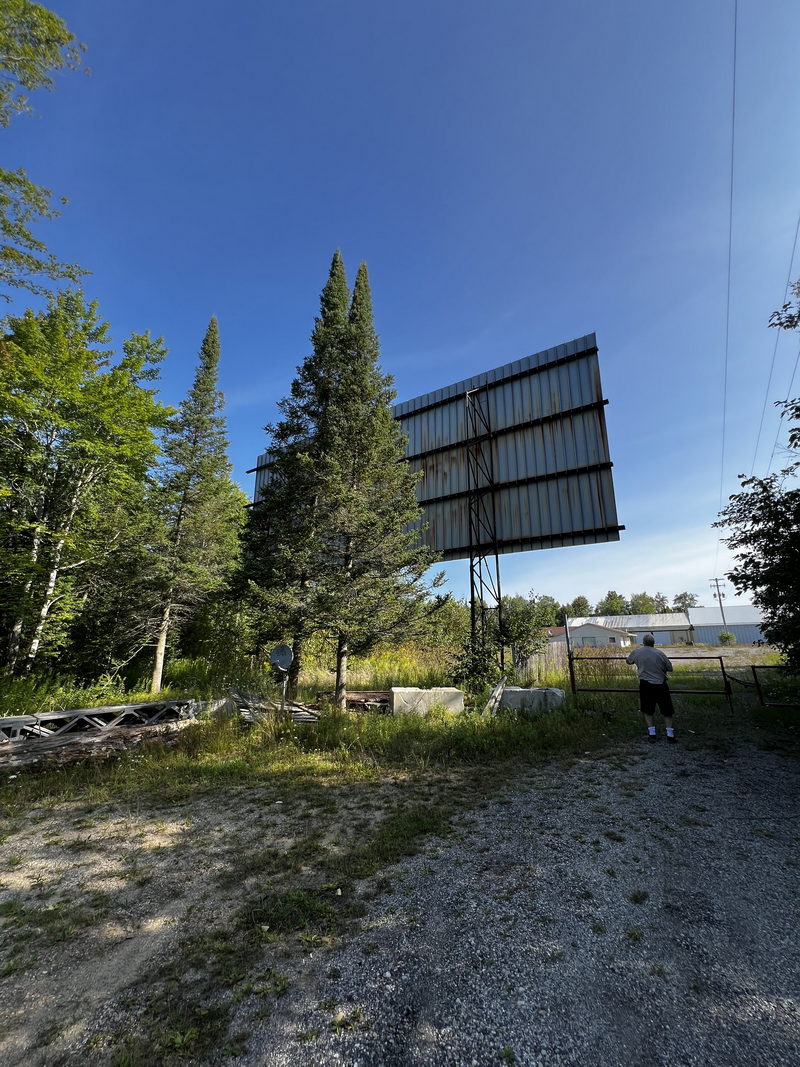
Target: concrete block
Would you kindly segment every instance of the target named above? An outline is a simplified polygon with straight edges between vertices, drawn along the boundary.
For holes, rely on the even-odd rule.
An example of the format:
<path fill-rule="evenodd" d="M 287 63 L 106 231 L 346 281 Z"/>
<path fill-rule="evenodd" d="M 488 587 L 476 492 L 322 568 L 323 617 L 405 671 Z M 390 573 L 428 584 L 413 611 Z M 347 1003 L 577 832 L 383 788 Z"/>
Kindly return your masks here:
<path fill-rule="evenodd" d="M 390 691 L 390 702 L 389 709 L 391 714 L 411 713 L 425 716 L 433 706 L 443 706 L 448 712 L 459 713 L 464 711 L 464 695 L 461 690 L 449 687 L 426 689 L 415 687 L 392 687 Z"/>
<path fill-rule="evenodd" d="M 518 687 L 505 687 L 500 702 L 500 710 L 515 711 L 524 717 L 535 717 L 561 707 L 564 703 L 565 695 L 563 690 L 555 688 L 538 688 L 529 689 Z"/>

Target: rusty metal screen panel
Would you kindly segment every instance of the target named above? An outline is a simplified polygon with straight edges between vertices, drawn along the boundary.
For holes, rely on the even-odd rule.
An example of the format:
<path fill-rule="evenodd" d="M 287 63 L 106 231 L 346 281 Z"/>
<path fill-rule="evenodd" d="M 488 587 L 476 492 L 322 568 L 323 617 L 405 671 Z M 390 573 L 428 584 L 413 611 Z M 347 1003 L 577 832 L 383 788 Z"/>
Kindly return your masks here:
<path fill-rule="evenodd" d="M 475 551 L 506 553 L 620 540 L 608 444 L 596 338 L 591 334 L 394 406 L 394 413 L 408 439 L 406 457 L 412 468 L 422 473 L 417 492 L 424 514 L 423 540 L 448 560 L 467 558 Z M 492 488 L 496 539 L 485 545 L 470 543 L 468 446 L 476 440 L 467 427 L 467 395 L 480 402 L 488 429 L 480 445 L 489 451 L 494 480 Z"/>

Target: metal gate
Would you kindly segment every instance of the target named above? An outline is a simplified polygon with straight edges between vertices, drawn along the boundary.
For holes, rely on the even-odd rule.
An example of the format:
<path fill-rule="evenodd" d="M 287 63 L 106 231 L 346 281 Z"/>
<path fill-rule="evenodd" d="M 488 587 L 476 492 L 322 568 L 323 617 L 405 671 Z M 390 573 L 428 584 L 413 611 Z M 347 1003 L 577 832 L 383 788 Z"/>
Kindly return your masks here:
<path fill-rule="evenodd" d="M 590 687 L 579 685 L 576 675 L 575 664 L 582 661 L 598 664 L 608 662 L 615 662 L 625 665 L 625 657 L 620 655 L 610 656 L 576 656 L 572 648 L 567 625 L 565 632 L 567 647 L 570 684 L 572 692 L 575 697 L 580 693 L 627 693 L 638 698 L 638 684 L 632 686 L 595 685 Z M 687 661 L 712 660 L 718 662 L 722 680 L 722 688 L 677 688 L 670 684 L 670 693 L 675 694 L 721 696 L 725 698 L 730 712 L 733 712 L 731 676 L 726 672 L 723 656 L 694 655 L 669 656 L 671 663 Z"/>

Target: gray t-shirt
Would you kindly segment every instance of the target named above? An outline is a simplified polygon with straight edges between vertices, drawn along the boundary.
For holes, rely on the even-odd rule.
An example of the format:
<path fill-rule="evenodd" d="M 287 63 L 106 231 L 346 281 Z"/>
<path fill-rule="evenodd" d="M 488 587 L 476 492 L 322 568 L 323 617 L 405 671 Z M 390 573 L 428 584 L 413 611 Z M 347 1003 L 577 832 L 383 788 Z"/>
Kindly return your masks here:
<path fill-rule="evenodd" d="M 671 662 L 663 652 L 651 646 L 644 645 L 634 649 L 626 658 L 626 662 L 636 666 L 639 680 L 649 682 L 653 684 L 662 684 L 666 682 L 666 674 L 673 670 Z"/>

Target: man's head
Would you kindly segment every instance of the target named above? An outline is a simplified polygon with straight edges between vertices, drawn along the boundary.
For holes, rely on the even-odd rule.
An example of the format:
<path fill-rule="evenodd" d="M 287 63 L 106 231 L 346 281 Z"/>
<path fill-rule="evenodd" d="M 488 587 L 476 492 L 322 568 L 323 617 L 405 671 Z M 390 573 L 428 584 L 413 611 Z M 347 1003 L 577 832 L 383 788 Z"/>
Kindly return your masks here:
<path fill-rule="evenodd" d="M 655 640 L 653 634 L 646 634 L 643 638 L 643 644 L 651 647 L 655 645 Z"/>

